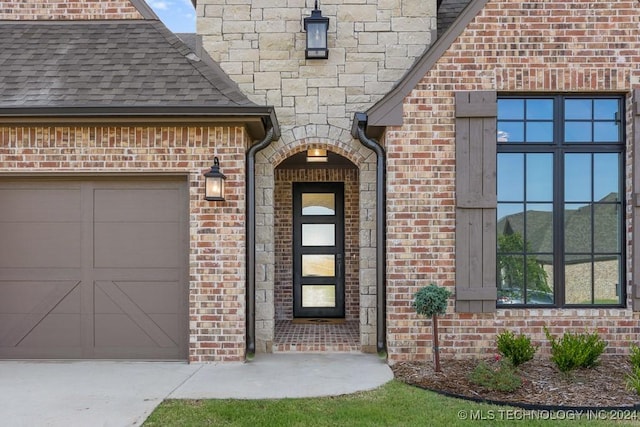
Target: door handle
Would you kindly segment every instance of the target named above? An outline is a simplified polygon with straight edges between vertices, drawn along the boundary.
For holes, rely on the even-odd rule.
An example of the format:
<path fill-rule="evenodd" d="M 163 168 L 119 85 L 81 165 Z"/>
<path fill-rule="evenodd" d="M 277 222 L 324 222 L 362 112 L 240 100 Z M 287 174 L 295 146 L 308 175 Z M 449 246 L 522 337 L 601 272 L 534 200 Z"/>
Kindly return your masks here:
<path fill-rule="evenodd" d="M 337 254 L 337 277 L 340 278 L 342 277 L 342 261 L 343 255 L 341 254 Z"/>

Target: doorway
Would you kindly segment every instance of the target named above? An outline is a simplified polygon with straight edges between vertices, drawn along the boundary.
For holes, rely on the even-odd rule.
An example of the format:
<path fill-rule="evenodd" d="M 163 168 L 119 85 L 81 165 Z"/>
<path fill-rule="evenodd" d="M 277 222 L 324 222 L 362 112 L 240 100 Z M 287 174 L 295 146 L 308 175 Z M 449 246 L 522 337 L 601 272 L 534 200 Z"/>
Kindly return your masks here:
<path fill-rule="evenodd" d="M 339 182 L 325 183 L 320 182 L 308 183 L 295 182 L 293 188 L 293 318 L 345 318 L 344 229 L 344 184 Z"/>

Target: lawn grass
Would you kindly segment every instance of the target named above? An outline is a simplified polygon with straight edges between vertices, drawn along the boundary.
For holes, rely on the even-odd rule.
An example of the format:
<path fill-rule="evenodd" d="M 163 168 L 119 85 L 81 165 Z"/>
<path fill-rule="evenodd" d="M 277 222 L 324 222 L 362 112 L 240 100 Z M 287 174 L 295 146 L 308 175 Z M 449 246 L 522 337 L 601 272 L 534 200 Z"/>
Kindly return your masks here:
<path fill-rule="evenodd" d="M 601 418 L 596 421 L 587 421 L 586 414 L 577 422 L 575 413 L 554 414 L 474 403 L 464 400 L 451 398 L 416 388 L 394 380 L 376 390 L 335 397 L 295 399 L 257 400 L 169 400 L 162 403 L 145 422 L 144 427 L 173 426 L 249 426 L 253 427 L 302 426 L 322 427 L 327 426 L 445 426 L 449 427 L 468 426 L 510 426 L 516 424 L 526 426 L 556 425 L 577 426 L 588 425 L 599 426 L 612 425 L 612 421 L 603 421 L 604 416 L 591 414 L 591 418 Z M 633 425 L 629 423 L 613 425 Z"/>

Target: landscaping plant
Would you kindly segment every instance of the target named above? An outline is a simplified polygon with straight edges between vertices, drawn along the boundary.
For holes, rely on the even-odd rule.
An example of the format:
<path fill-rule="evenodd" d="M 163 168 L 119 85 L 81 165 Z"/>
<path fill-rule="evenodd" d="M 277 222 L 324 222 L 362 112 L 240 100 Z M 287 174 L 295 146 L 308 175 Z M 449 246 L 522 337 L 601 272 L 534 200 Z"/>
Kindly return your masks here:
<path fill-rule="evenodd" d="M 437 320 L 437 316 L 445 314 L 447 306 L 447 299 L 451 296 L 451 292 L 445 288 L 439 287 L 434 284 L 422 288 L 414 294 L 414 299 L 412 305 L 418 314 L 432 319 L 433 333 L 433 343 L 435 371 L 440 372 L 439 350 Z"/>
<path fill-rule="evenodd" d="M 627 379 L 626 384 L 628 390 L 633 391 L 640 395 L 640 347 L 632 343 L 630 346 L 630 355 L 629 357 L 631 365 L 631 373 L 627 375 Z"/>
<path fill-rule="evenodd" d="M 509 361 L 499 360 L 494 364 L 490 364 L 482 359 L 469 375 L 469 380 L 473 383 L 484 387 L 491 390 L 506 392 L 513 392 L 521 386 L 522 381 L 515 368 Z"/>
<path fill-rule="evenodd" d="M 567 372 L 579 368 L 590 368 L 596 365 L 600 356 L 605 350 L 607 343 L 600 338 L 597 332 L 592 333 L 576 334 L 570 332 L 566 332 L 560 341 L 551 335 L 546 325 L 544 329 L 547 338 L 551 344 L 551 360 L 554 362 L 561 372 Z"/>
<path fill-rule="evenodd" d="M 537 349 L 531 342 L 530 338 L 522 334 L 517 336 L 511 331 L 504 331 L 497 336 L 497 347 L 500 354 L 509 360 L 514 367 L 516 367 L 527 361 L 531 360 L 534 356 Z"/>

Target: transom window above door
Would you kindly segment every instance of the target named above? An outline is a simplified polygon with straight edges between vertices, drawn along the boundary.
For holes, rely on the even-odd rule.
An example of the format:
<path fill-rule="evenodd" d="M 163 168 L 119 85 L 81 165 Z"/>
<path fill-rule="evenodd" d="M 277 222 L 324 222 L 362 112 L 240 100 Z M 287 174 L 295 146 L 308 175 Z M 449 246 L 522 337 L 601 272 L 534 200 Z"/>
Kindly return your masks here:
<path fill-rule="evenodd" d="M 498 97 L 497 148 L 497 268 L 498 306 L 621 306 L 625 303 L 624 238 L 624 144 L 623 98 L 614 96 L 597 97 L 556 95 L 534 97 L 512 96 Z"/>

